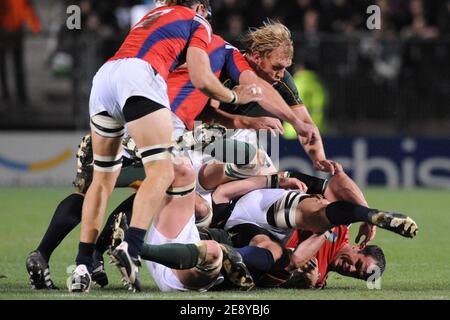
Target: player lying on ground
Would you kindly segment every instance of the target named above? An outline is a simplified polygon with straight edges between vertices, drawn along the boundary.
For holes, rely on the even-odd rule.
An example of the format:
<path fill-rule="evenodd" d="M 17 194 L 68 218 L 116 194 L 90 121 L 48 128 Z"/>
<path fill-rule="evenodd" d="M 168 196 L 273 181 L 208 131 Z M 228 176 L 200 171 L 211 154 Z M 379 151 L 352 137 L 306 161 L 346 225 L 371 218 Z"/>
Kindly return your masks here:
<path fill-rule="evenodd" d="M 417 226 L 415 222 L 405 215 L 372 209 L 345 201 L 331 202 L 319 195 L 312 196 L 298 190 L 266 189 L 257 188 L 267 188 L 267 177 L 253 177 L 245 180 L 232 182 L 221 186 L 213 194 L 214 202 L 222 207 L 220 221 L 226 220 L 225 229 L 232 234 L 233 243 L 237 247 L 248 245 L 254 245 L 271 250 L 274 262 L 283 261 L 281 265 L 277 266 L 279 271 L 287 269 L 298 269 L 304 266 L 324 243 L 319 241 L 299 247 L 289 259 L 289 253 L 280 246 L 280 241 L 285 237 L 287 232 L 294 229 L 322 234 L 334 226 L 344 228 L 354 222 L 366 222 L 407 237 L 413 238 L 417 232 Z M 321 284 L 325 279 L 328 266 L 332 265 L 329 270 L 342 271 L 349 271 L 349 261 L 326 261 L 321 260 Z M 361 255 L 358 251 L 347 246 L 341 253 L 344 258 L 346 254 Z M 360 278 L 367 274 L 368 263 L 363 263 L 358 270 Z M 323 241 L 322 236 L 314 236 Z M 254 277 L 258 285 L 258 277 Z M 345 242 L 340 238 L 340 244 Z M 313 252 L 307 255 L 308 250 Z M 371 246 L 367 251 L 372 251 Z M 357 275 L 352 271 L 352 275 Z M 314 241 L 313 237 L 310 241 Z"/>
<path fill-rule="evenodd" d="M 292 249 L 284 251 L 286 261 L 282 263 L 274 263 L 272 252 L 265 248 L 249 245 L 235 249 L 242 256 L 242 261 L 248 269 L 251 276 L 242 274 L 237 271 L 228 273 L 235 279 L 241 279 L 239 289 L 251 289 L 251 278 L 255 278 L 256 285 L 262 287 L 274 287 L 303 289 L 310 288 L 324 288 L 329 272 L 336 272 L 342 275 L 364 280 L 372 276 L 380 277 L 384 272 L 386 263 L 383 251 L 380 247 L 373 245 L 362 248 L 348 245 L 349 238 L 347 226 L 339 226 L 322 235 L 312 235 L 300 241 L 296 232 L 286 238 L 286 248 Z M 199 244 L 188 244 L 172 243 L 164 245 L 152 245 L 144 244 L 141 258 L 159 263 L 173 269 L 185 269 L 195 267 L 202 253 Z M 231 234 L 222 229 L 206 228 L 200 228 L 200 237 L 204 240 L 213 240 L 229 246 L 233 246 Z M 218 284 L 211 290 L 236 288 L 236 286 L 226 286 Z M 304 265 L 297 267 L 300 259 L 305 259 L 310 257 Z M 259 235 L 266 235 L 265 230 L 254 230 Z M 292 252 L 295 248 L 298 256 L 294 261 Z M 241 257 L 235 259 L 235 264 L 240 265 Z M 122 223 L 120 228 L 126 228 L 126 223 Z"/>
<path fill-rule="evenodd" d="M 349 243 L 349 227 L 345 226 L 335 227 L 323 235 L 314 235 L 309 232 L 304 232 L 296 229 L 284 239 L 285 247 L 294 251 L 291 257 L 291 263 L 287 269 L 293 273 L 289 280 L 284 279 L 278 283 L 284 287 L 289 288 L 325 288 L 329 272 L 336 272 L 341 275 L 355 278 L 363 280 L 368 280 L 371 276 L 377 279 L 382 276 L 386 266 L 386 260 L 383 251 L 379 246 L 371 245 L 362 248 L 358 246 L 351 246 Z M 312 261 L 305 267 L 304 261 Z"/>
<path fill-rule="evenodd" d="M 213 194 L 214 201 L 213 206 L 214 215 L 219 217 L 219 222 L 229 216 L 227 224 L 235 246 L 240 247 L 246 247 L 242 254 L 246 263 L 257 278 L 257 283 L 265 286 L 269 285 L 268 278 L 281 277 L 275 284 L 279 285 L 290 277 L 290 273 L 285 271 L 295 271 L 295 278 L 289 282 L 289 286 L 299 287 L 300 270 L 306 274 L 304 266 L 322 245 L 327 254 L 318 255 L 322 277 L 316 280 L 315 286 L 323 286 L 328 271 L 336 271 L 342 274 L 358 277 L 365 279 L 370 275 L 372 265 L 376 263 L 383 272 L 385 263 L 382 257 L 382 251 L 376 247 L 370 246 L 362 250 L 351 249 L 348 245 L 344 248 L 343 231 L 348 227 L 344 226 L 334 229 L 341 232 L 333 248 L 338 247 L 339 254 L 329 255 L 330 249 L 323 245 L 325 238 L 319 234 L 317 242 L 313 237 L 309 240 L 303 242 L 291 256 L 288 251 L 282 249 L 279 242 L 291 226 L 320 233 L 337 224 L 348 224 L 353 222 L 362 221 L 376 223 L 383 228 L 408 237 L 413 237 L 416 233 L 417 227 L 411 219 L 403 215 L 385 212 L 356 205 L 343 201 L 330 203 L 321 197 L 311 197 L 299 191 L 290 191 L 278 189 L 270 189 L 273 177 L 260 176 L 230 183 L 219 187 Z M 280 178 L 280 186 L 288 188 L 298 188 L 306 190 L 306 186 L 296 179 L 290 178 Z M 246 250 L 251 250 L 252 245 L 268 250 L 269 254 L 260 253 L 259 263 L 253 263 L 256 253 L 246 254 Z M 357 260 L 355 270 L 349 270 L 349 256 Z M 249 191 L 251 192 L 230 205 L 229 201 Z M 333 239 L 334 234 L 329 234 L 328 238 Z M 252 191 L 264 187 L 269 189 Z M 150 254 L 149 259 L 156 259 Z M 286 212 L 290 214 L 286 219 Z M 268 277 L 267 271 L 271 272 Z M 326 258 L 334 260 L 323 260 Z"/>

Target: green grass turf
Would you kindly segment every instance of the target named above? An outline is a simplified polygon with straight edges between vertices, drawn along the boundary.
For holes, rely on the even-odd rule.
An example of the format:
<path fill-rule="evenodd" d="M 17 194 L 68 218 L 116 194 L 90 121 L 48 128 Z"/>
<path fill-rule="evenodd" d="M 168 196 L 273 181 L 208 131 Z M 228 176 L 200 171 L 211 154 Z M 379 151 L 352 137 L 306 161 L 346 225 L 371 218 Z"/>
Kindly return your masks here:
<path fill-rule="evenodd" d="M 25 258 L 30 251 L 36 248 L 53 214 L 56 205 L 72 191 L 67 188 L 40 189 L 34 188 L 0 188 L 0 275 L 5 275 L 6 279 L 0 276 L 0 300 L 5 299 L 244 299 L 427 299 L 450 299 L 450 196 L 448 191 L 430 190 L 403 190 L 367 189 L 366 194 L 369 203 L 374 207 L 409 213 L 419 225 L 419 233 L 416 239 L 405 239 L 380 229 L 374 243 L 383 247 L 387 258 L 387 269 L 382 279 L 382 290 L 369 290 L 365 282 L 331 274 L 326 290 L 259 290 L 251 292 L 236 292 L 180 293 L 174 294 L 160 293 L 145 268 L 141 271 L 145 292 L 138 294 L 127 293 L 120 284 L 118 271 L 110 265 L 106 267 L 111 284 L 105 289 L 94 287 L 88 295 L 68 294 L 65 288 L 66 270 L 73 263 L 77 248 L 79 228 L 75 229 L 54 253 L 50 261 L 52 278 L 61 291 L 34 291 L 30 289 L 25 266 Z M 109 208 L 117 204 L 130 193 L 124 190 L 115 192 Z M 352 228 L 353 240 L 358 228 L 355 224 Z"/>

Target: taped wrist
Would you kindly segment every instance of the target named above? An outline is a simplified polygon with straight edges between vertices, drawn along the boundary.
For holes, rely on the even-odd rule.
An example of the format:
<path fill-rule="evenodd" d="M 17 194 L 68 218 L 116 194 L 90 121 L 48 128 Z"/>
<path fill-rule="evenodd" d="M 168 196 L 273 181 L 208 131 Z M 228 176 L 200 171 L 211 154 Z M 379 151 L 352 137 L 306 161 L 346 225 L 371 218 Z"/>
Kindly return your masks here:
<path fill-rule="evenodd" d="M 231 99 L 230 104 L 238 104 L 239 101 L 237 93 L 233 90 L 231 90 L 232 96 L 232 101 Z"/>
<path fill-rule="evenodd" d="M 324 238 L 327 240 L 329 239 L 329 238 L 332 234 L 332 230 L 330 229 L 323 233 Z"/>
<path fill-rule="evenodd" d="M 266 176 L 267 180 L 266 188 L 272 189 L 277 188 L 279 188 L 279 179 L 278 174 L 274 174 Z"/>

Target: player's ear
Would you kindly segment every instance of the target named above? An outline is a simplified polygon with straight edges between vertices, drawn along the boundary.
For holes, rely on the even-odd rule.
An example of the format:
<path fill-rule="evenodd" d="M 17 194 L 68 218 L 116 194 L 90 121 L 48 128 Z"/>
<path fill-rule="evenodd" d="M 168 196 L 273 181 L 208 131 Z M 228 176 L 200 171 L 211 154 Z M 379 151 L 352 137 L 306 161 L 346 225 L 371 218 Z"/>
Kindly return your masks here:
<path fill-rule="evenodd" d="M 261 54 L 258 52 L 254 51 L 250 53 L 252 54 L 251 55 L 254 61 L 258 64 L 259 64 L 262 58 Z"/>
<path fill-rule="evenodd" d="M 195 11 L 196 11 L 196 13 L 202 16 L 204 16 L 204 14 L 206 10 L 205 6 L 202 4 L 198 4 Z"/>

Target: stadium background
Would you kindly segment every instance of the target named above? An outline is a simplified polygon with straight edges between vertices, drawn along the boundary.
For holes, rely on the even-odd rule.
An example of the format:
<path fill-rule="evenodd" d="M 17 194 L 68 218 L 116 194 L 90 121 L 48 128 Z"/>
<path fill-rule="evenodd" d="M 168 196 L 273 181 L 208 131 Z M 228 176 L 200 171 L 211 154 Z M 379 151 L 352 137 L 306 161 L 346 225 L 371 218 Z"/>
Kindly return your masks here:
<path fill-rule="evenodd" d="M 355 0 L 214 0 L 213 5 L 213 29 L 239 48 L 239 36 L 249 27 L 257 27 L 267 18 L 279 19 L 291 29 L 295 44 L 295 59 L 290 72 L 295 76 L 301 95 L 324 134 L 328 158 L 339 160 L 367 194 L 371 204 L 408 212 L 424 226 L 416 245 L 402 242 L 400 248 L 393 245 L 396 238 L 381 231 L 377 243 L 386 244 L 395 264 L 403 266 L 420 256 L 420 263 L 411 269 L 412 275 L 436 293 L 423 295 L 428 298 L 449 298 L 449 218 L 445 215 L 449 205 L 450 169 L 450 0 L 381 0 L 377 1 Z M 152 6 L 151 1 L 127 0 L 48 0 L 30 1 L 0 0 L 0 198 L 6 209 L 2 214 L 4 221 L 0 226 L 0 252 L 0 274 L 6 274 L 9 278 L 0 280 L 0 300 L 3 296 L 2 281 L 11 290 L 20 289 L 16 293 L 18 298 L 28 297 L 25 271 L 21 270 L 26 254 L 36 245 L 58 202 L 69 192 L 75 165 L 74 155 L 79 139 L 88 129 L 88 99 L 92 77 L 100 65 L 115 52 L 134 21 Z M 312 170 L 308 160 L 295 140 L 281 139 L 280 162 L 283 168 L 296 168 L 308 172 Z M 81 30 L 69 30 L 66 25 L 68 6 L 74 4 L 81 7 Z M 377 4 L 381 10 L 381 30 L 368 30 L 366 7 Z M 3 9 L 6 2 L 31 4 L 36 19 Z M 55 260 L 59 259 L 68 264 L 73 254 L 57 250 Z M 433 272 L 442 278 L 428 278 L 419 272 L 420 268 Z M 76 243 L 75 231 L 63 249 Z M 16 251 L 10 247 L 22 237 L 21 247 Z M 346 282 L 337 279 L 338 289 L 348 288 Z M 64 265 L 58 269 L 62 280 L 65 276 Z M 440 255 L 436 245 L 442 245 L 446 254 Z M 22 63 L 23 71 L 18 73 L 17 68 Z M 430 233 L 436 237 L 432 245 Z M 396 278 L 392 272 L 385 277 Z"/>

